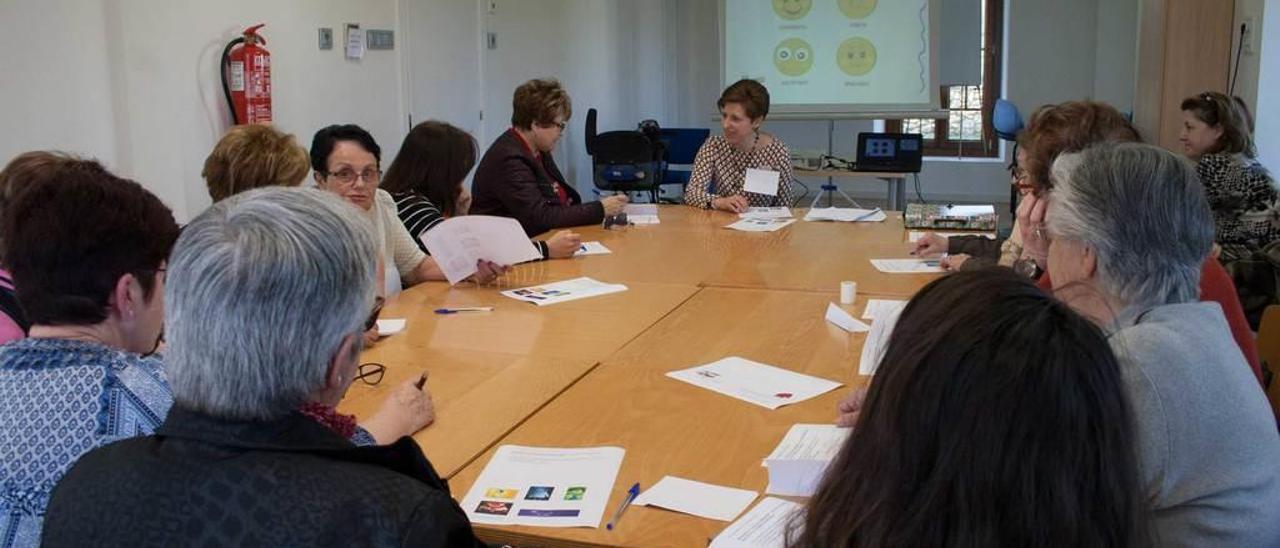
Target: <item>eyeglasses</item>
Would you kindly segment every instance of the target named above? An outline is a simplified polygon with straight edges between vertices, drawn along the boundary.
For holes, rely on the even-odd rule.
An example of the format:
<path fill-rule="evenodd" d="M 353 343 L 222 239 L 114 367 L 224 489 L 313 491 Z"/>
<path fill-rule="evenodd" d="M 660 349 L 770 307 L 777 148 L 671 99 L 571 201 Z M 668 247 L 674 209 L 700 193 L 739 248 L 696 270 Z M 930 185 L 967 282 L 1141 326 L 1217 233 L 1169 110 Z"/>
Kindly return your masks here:
<path fill-rule="evenodd" d="M 363 331 L 368 331 L 376 326 L 380 314 L 385 302 L 385 298 L 378 296 L 380 297 L 376 297 L 374 305 L 370 313 L 365 322 Z"/>
<path fill-rule="evenodd" d="M 547 127 L 556 127 L 562 132 L 566 130 L 567 126 L 567 122 L 553 122 L 545 124 L 538 124 Z"/>
<path fill-rule="evenodd" d="M 379 384 L 383 378 L 386 370 L 386 366 L 380 363 L 372 362 L 360 364 L 358 368 L 358 373 L 353 380 L 359 380 L 365 384 L 371 386 Z"/>
<path fill-rule="evenodd" d="M 335 179 L 345 185 L 351 185 L 355 183 L 358 177 L 368 184 L 375 185 L 379 183 L 381 174 L 380 170 L 371 168 L 358 173 L 350 169 L 344 169 L 336 172 L 326 173 L 326 176 Z"/>

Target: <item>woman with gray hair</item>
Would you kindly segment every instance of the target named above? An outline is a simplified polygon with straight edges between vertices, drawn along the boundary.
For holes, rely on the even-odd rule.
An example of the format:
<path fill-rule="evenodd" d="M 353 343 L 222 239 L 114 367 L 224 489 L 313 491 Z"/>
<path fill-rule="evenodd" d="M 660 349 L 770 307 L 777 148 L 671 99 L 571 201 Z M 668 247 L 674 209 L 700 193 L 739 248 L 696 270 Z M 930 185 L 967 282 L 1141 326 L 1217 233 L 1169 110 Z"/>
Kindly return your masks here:
<path fill-rule="evenodd" d="M 1127 394 L 1135 412 L 1138 451 L 1157 545 L 1168 546 L 1274 546 L 1280 543 L 1280 521 L 1273 519 L 1280 500 L 1280 437 L 1264 396 L 1246 368 L 1218 304 L 1198 301 L 1201 266 L 1213 243 L 1214 221 L 1195 171 L 1182 158 L 1157 147 L 1138 144 L 1104 144 L 1058 158 L 1051 169 L 1055 187 L 1048 195 L 1045 218 L 1049 242 L 1048 269 L 1057 296 L 1111 332 L 1110 341 L 1121 363 Z"/>
<path fill-rule="evenodd" d="M 185 228 L 169 261 L 166 291 L 167 371 L 175 403 L 156 435 L 120 443 L 86 454 L 55 489 L 43 538 L 46 546 L 79 546 L 88 538 L 101 545 L 369 545 L 478 546 L 465 515 L 414 441 L 405 436 L 386 446 L 356 447 L 346 438 L 297 410 L 308 402 L 336 405 L 355 377 L 362 336 L 375 303 L 374 239 L 371 224 L 340 199 L 318 190 L 275 187 L 246 192 L 216 204 Z"/>

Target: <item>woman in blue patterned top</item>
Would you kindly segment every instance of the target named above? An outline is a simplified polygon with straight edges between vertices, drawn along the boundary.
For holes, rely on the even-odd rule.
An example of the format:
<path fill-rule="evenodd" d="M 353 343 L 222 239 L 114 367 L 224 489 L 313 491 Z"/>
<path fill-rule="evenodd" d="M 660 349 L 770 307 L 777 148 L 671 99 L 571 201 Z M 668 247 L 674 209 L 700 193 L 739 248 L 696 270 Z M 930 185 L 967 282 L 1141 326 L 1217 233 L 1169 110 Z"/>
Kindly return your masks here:
<path fill-rule="evenodd" d="M 170 210 L 137 183 L 111 175 L 96 161 L 69 159 L 51 164 L 24 183 L 25 188 L 7 205 L 3 219 L 7 261 L 18 289 L 18 299 L 32 324 L 28 338 L 0 348 L 0 547 L 38 545 L 45 508 L 54 485 L 81 455 L 96 447 L 127 437 L 151 434 L 167 414 L 173 399 L 159 360 L 151 356 L 161 336 L 166 259 L 179 231 Z"/>

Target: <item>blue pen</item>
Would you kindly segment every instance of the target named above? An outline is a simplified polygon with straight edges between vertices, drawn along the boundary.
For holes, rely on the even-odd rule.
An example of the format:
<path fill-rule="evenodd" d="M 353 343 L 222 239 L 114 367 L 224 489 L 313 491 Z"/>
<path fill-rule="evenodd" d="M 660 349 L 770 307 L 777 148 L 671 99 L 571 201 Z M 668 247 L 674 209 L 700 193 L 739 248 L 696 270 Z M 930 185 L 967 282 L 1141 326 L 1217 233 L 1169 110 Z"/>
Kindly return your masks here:
<path fill-rule="evenodd" d="M 640 485 L 637 481 L 628 491 L 628 495 L 622 502 L 611 519 L 606 526 L 607 530 L 612 530 L 618 522 L 625 511 L 639 494 L 640 492 Z"/>
<path fill-rule="evenodd" d="M 452 314 L 464 312 L 490 312 L 495 308 L 491 306 L 473 306 L 471 307 L 461 307 L 439 308 L 434 310 L 434 314 Z"/>

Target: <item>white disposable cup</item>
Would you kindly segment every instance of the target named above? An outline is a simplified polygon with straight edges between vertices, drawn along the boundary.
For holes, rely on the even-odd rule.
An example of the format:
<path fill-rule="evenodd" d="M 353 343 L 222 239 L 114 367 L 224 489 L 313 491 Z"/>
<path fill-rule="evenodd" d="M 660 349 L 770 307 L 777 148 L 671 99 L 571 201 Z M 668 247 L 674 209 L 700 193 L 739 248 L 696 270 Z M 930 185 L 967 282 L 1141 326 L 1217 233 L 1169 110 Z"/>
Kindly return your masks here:
<path fill-rule="evenodd" d="M 850 281 L 843 281 L 840 285 L 840 300 L 842 304 L 853 304 L 856 298 L 857 285 L 856 282 Z"/>

